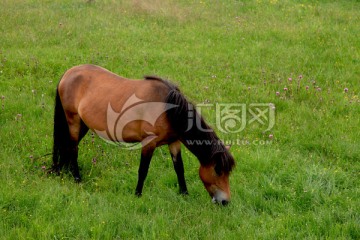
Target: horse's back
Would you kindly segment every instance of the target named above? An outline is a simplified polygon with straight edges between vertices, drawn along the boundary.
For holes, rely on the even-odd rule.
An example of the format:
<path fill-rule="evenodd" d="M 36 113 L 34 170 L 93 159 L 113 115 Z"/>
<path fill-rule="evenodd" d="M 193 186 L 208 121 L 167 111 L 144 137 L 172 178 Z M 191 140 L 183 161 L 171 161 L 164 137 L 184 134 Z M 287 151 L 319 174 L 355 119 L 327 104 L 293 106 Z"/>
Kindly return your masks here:
<path fill-rule="evenodd" d="M 80 94 L 83 96 L 90 95 L 95 92 L 98 95 L 106 92 L 107 98 L 111 98 L 113 92 L 118 97 L 122 97 L 119 95 L 130 95 L 135 94 L 140 98 L 146 101 L 163 100 L 166 96 L 169 90 L 169 87 L 161 81 L 155 80 L 135 80 L 126 78 L 118 75 L 104 68 L 94 65 L 87 64 L 89 65 L 84 65 L 76 66 L 66 71 L 59 84 L 58 89 L 61 96 L 65 94 Z"/>
<path fill-rule="evenodd" d="M 109 111 L 121 115 L 125 109 L 133 104 L 137 104 L 141 102 L 149 103 L 160 102 L 164 102 L 169 91 L 169 86 L 158 80 L 132 80 L 117 75 L 103 68 L 92 65 L 81 65 L 69 69 L 63 76 L 59 84 L 58 89 L 64 109 L 68 116 L 79 116 L 89 128 L 103 131 L 109 127 Z M 159 123 L 155 126 L 151 126 L 145 122 L 136 121 L 127 125 L 128 133 L 128 140 L 140 141 L 146 131 L 160 131 L 155 128 L 168 128 L 165 115 L 158 118 Z M 146 104 L 133 109 L 141 112 L 137 117 L 146 119 L 155 111 L 150 107 L 145 106 L 156 106 L 156 104 Z"/>

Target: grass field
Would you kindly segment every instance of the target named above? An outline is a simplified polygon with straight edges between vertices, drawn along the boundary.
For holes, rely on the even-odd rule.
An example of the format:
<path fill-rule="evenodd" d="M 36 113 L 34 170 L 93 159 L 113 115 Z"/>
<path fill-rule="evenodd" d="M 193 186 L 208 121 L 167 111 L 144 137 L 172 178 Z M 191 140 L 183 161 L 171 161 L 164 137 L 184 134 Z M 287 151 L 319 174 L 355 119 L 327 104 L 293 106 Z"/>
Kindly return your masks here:
<path fill-rule="evenodd" d="M 360 2 L 355 0 L 331 1 L 260 0 L 238 1 L 186 1 L 134 0 L 130 1 L 42 0 L 0 0 L 0 231 L 0 239 L 303 239 L 360 239 Z M 198 176 L 199 161 L 185 148 L 183 155 L 189 196 L 179 196 L 176 176 L 166 147 L 156 149 L 141 199 L 134 196 L 140 152 L 120 149 L 89 133 L 80 145 L 79 162 L 83 179 L 82 184 L 76 184 L 70 175 L 65 174 L 60 177 L 45 175 L 46 169 L 51 166 L 51 156 L 42 156 L 52 151 L 53 108 L 56 85 L 64 71 L 73 66 L 86 63 L 98 64 L 128 78 L 140 78 L 147 74 L 155 74 L 173 80 L 193 102 L 209 104 L 203 113 L 222 139 L 233 142 L 232 152 L 238 163 L 231 176 L 232 203 L 225 207 L 212 204 L 209 197 Z M 250 104 L 259 103 L 272 103 L 275 108 L 275 126 L 269 131 L 261 124 L 249 124 L 239 133 L 224 133 L 216 128 L 215 105 L 224 103 Z"/>

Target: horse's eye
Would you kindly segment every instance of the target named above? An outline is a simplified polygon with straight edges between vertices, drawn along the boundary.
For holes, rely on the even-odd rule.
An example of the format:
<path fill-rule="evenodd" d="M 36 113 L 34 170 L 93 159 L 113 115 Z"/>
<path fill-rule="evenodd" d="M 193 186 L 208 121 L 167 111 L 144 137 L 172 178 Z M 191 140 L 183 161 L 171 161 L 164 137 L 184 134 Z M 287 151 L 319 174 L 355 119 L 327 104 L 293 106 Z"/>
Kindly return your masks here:
<path fill-rule="evenodd" d="M 222 174 L 222 170 L 220 164 L 216 163 L 218 164 L 215 164 L 214 169 L 217 175 L 217 176 L 221 176 Z"/>

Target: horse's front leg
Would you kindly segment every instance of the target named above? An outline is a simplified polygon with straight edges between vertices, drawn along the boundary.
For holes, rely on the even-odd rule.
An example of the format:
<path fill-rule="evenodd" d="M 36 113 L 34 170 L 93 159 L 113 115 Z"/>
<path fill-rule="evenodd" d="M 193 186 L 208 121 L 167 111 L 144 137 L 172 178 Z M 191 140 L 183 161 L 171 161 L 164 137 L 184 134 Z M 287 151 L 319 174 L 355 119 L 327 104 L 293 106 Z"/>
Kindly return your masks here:
<path fill-rule="evenodd" d="M 175 171 L 177 175 L 180 193 L 181 194 L 186 195 L 189 193 L 188 192 L 184 175 L 184 168 L 182 159 L 181 154 L 181 145 L 180 141 L 177 141 L 170 144 L 169 143 L 169 148 L 173 163 Z"/>
<path fill-rule="evenodd" d="M 141 157 L 140 164 L 138 172 L 138 181 L 135 193 L 137 196 L 141 196 L 143 187 L 148 171 L 152 156 L 156 146 L 151 144 L 147 144 L 146 146 L 143 146 L 141 153 Z"/>

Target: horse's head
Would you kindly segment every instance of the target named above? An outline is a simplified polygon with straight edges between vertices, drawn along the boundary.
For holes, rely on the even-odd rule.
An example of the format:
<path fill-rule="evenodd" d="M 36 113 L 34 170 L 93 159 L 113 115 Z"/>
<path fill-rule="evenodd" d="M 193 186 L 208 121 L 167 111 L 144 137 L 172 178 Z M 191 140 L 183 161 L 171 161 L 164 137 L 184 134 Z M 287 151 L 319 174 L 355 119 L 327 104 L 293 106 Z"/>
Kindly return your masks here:
<path fill-rule="evenodd" d="M 202 181 L 205 187 L 212 198 L 213 203 L 219 203 L 223 205 L 227 205 L 230 201 L 231 193 L 230 195 L 229 176 L 230 172 L 235 164 L 234 159 L 227 150 L 224 152 L 220 152 L 215 154 L 212 158 L 211 164 L 207 165 L 201 165 L 199 170 L 199 174 Z"/>
<path fill-rule="evenodd" d="M 226 205 L 229 203 L 230 199 L 229 175 L 224 173 L 220 175 L 217 174 L 214 167 L 214 166 L 209 165 L 211 166 L 200 166 L 199 173 L 201 180 L 202 180 L 205 187 L 212 198 L 213 203 L 221 203 L 222 205 Z"/>

